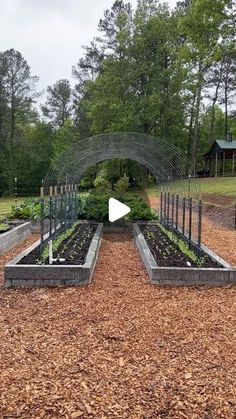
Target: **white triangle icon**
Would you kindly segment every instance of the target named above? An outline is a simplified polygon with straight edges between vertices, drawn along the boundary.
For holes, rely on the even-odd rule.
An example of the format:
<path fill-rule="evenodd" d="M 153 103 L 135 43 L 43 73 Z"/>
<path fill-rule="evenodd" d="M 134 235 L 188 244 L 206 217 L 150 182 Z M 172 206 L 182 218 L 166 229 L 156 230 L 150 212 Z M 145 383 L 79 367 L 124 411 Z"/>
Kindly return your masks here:
<path fill-rule="evenodd" d="M 112 222 L 113 222 L 123 217 L 128 214 L 131 210 L 128 206 L 113 198 L 110 198 L 109 201 L 109 221 Z"/>

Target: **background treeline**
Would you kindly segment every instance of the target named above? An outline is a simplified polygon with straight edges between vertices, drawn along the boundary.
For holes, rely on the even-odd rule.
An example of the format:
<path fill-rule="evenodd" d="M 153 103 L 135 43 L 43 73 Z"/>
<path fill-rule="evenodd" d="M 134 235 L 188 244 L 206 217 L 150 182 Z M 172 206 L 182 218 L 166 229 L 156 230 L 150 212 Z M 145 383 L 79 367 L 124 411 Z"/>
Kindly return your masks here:
<path fill-rule="evenodd" d="M 20 193 L 29 195 L 37 192 L 51 162 L 69 145 L 94 134 L 123 131 L 141 132 L 163 138 L 182 148 L 188 155 L 197 171 L 201 164 L 200 156 L 209 148 L 215 138 L 223 138 L 229 129 L 236 137 L 236 114 L 234 105 L 236 86 L 235 17 L 235 8 L 231 0 L 192 0 L 179 1 L 175 10 L 170 11 L 167 5 L 160 5 L 156 0 L 138 0 L 136 10 L 122 0 L 116 0 L 110 10 L 106 10 L 98 25 L 99 35 L 84 50 L 84 55 L 71 70 L 75 81 L 73 88 L 68 80 L 62 79 L 47 88 L 45 103 L 38 109 L 36 102 L 40 94 L 37 90 L 37 77 L 31 75 L 29 65 L 21 54 L 13 49 L 0 53 L 0 195 L 12 194 L 16 176 Z M 111 161 L 102 164 L 102 172 L 109 178 L 116 172 L 121 176 L 126 173 L 137 178 L 140 170 L 136 163 Z M 91 167 L 84 184 L 94 181 L 101 167 Z"/>

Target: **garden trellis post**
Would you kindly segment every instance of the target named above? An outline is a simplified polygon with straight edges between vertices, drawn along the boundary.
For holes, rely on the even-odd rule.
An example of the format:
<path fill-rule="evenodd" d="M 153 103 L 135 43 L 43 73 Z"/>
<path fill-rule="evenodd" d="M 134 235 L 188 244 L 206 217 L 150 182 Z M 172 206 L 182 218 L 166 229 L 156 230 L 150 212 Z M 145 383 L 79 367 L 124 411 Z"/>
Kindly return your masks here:
<path fill-rule="evenodd" d="M 198 207 L 198 246 L 200 249 L 201 245 L 201 241 L 202 227 L 202 200 L 199 200 Z"/>
<path fill-rule="evenodd" d="M 189 198 L 189 248 L 191 243 L 192 237 L 192 198 Z"/>
<path fill-rule="evenodd" d="M 163 193 L 161 190 L 160 208 L 160 221 L 162 224 L 163 216 Z"/>
<path fill-rule="evenodd" d="M 43 243 L 44 239 L 44 187 L 41 187 L 40 190 L 40 231 L 41 235 L 40 246 L 40 254 L 42 254 Z"/>
<path fill-rule="evenodd" d="M 53 227 L 52 229 L 53 215 L 53 188 L 54 187 L 50 186 L 49 191 L 49 196 L 50 194 L 49 201 L 49 224 L 50 222 L 49 229 L 49 236 L 51 239 L 52 235 Z"/>

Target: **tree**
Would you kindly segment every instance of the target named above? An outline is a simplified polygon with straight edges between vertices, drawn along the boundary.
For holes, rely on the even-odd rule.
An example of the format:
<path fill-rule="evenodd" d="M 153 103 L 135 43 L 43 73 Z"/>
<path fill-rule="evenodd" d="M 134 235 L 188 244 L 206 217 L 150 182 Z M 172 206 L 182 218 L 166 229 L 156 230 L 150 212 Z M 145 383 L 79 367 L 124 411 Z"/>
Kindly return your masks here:
<path fill-rule="evenodd" d="M 37 113 L 32 106 L 37 95 L 35 88 L 38 77 L 32 76 L 31 77 L 30 68 L 27 62 L 23 57 L 20 52 L 10 49 L 0 54 L 0 73 L 1 107 L 4 111 L 4 115 L 1 124 L 2 145 L 4 157 L 6 162 L 4 174 L 9 192 L 13 192 L 14 177 L 17 177 L 17 161 L 15 156 L 17 149 L 20 145 L 21 131 L 22 124 L 28 123 L 37 120 Z M 3 124 L 4 126 L 4 136 L 2 132 Z"/>
<path fill-rule="evenodd" d="M 7 125 L 8 111 L 6 93 L 4 85 L 4 80 L 6 73 L 6 69 L 0 54 L 0 153 L 3 153 L 5 148 L 5 144 L 7 136 Z"/>
<path fill-rule="evenodd" d="M 184 122 L 183 100 L 180 93 L 183 88 L 184 75 L 184 71 L 179 64 L 178 59 L 178 51 L 179 49 L 177 28 L 175 16 L 171 16 L 167 6 L 157 6 L 155 1 L 143 2 L 139 1 L 135 17 L 135 25 L 132 56 L 134 56 L 132 74 L 135 74 L 134 96 L 137 100 L 136 104 L 140 119 L 141 124 L 138 130 L 147 133 L 153 133 L 174 142 L 178 143 L 181 127 Z"/>
<path fill-rule="evenodd" d="M 212 116 L 212 105 L 210 104 L 203 112 L 200 119 L 199 124 L 199 147 L 201 154 L 205 154 L 209 149 L 209 133 L 211 128 Z M 214 140 L 216 139 L 220 139 L 224 138 L 224 113 L 222 109 L 217 105 L 215 105 L 214 114 Z"/>
<path fill-rule="evenodd" d="M 212 112 L 209 130 L 209 144 L 213 143 L 215 132 L 215 108 L 218 102 L 225 107 L 225 131 L 224 136 L 226 137 L 229 128 L 228 119 L 228 109 L 230 104 L 232 103 L 233 95 L 236 89 L 236 65 L 235 42 L 235 18 L 233 10 L 233 3 L 229 2 L 225 2 L 225 7 L 223 11 L 223 16 L 224 18 L 220 27 L 219 50 L 219 57 L 210 69 L 207 75 L 206 83 L 207 85 L 207 97 L 212 101 L 211 110 Z"/>
<path fill-rule="evenodd" d="M 51 125 L 42 122 L 38 122 L 35 124 L 30 124 L 22 126 L 21 141 L 21 146 L 17 150 L 17 173 L 19 189 L 19 193 L 26 196 L 31 196 L 35 194 L 39 194 L 39 189 L 51 163 L 53 152 L 53 129 Z"/>
<path fill-rule="evenodd" d="M 225 18 L 225 9 L 230 0 L 222 0 L 218 3 L 213 0 L 192 0 L 186 10 L 187 11 L 180 19 L 180 32 L 184 34 L 185 41 L 184 46 L 185 61 L 188 66 L 190 62 L 190 76 L 195 75 L 194 85 L 192 89 L 193 97 L 192 124 L 190 124 L 190 135 L 192 144 L 191 157 L 193 167 L 195 172 L 196 168 L 199 133 L 199 124 L 203 89 L 206 82 L 206 75 L 209 70 L 220 57 L 220 47 L 219 42 L 222 30 L 222 26 Z"/>
<path fill-rule="evenodd" d="M 38 77 L 32 76 L 31 77 L 30 68 L 26 60 L 22 56 L 20 52 L 10 49 L 0 55 L 1 66 L 4 70 L 4 73 L 2 82 L 8 108 L 9 108 L 10 137 L 13 141 L 17 122 L 18 123 L 22 123 L 28 121 L 32 115 L 32 105 L 37 95 L 35 92 L 35 87 Z"/>
<path fill-rule="evenodd" d="M 106 56 L 112 55 L 120 59 L 125 55 L 125 51 L 127 47 L 127 39 L 131 36 L 132 30 L 132 7 L 130 3 L 126 3 L 122 0 L 116 0 L 110 10 L 108 8 L 104 13 L 104 19 L 100 20 L 98 28 L 102 35 L 102 37 L 98 37 L 97 40 L 102 46 L 103 51 L 105 52 Z"/>
<path fill-rule="evenodd" d="M 51 120 L 55 127 L 62 127 L 65 123 L 71 117 L 73 108 L 72 99 L 72 90 L 69 81 L 66 79 L 62 79 L 58 81 L 53 85 L 47 88 L 47 97 L 46 104 L 41 107 L 44 115 L 50 120 Z"/>
<path fill-rule="evenodd" d="M 91 100 L 88 112 L 92 123 L 92 129 L 94 133 L 114 131 L 136 131 L 148 134 L 155 134 L 177 143 L 180 141 L 184 120 L 183 100 L 180 93 L 183 87 L 184 72 L 178 62 L 178 44 L 175 18 L 171 17 L 167 8 L 155 6 L 156 2 L 149 2 L 149 8 L 145 2 L 139 2 L 132 26 L 132 36 L 124 32 L 122 40 L 124 46 L 122 58 L 117 55 L 116 51 L 103 61 L 101 71 L 94 82 L 90 87 Z M 119 40 L 115 42 L 119 50 Z"/>
<path fill-rule="evenodd" d="M 100 82 L 96 83 L 96 78 L 101 75 L 105 67 L 111 65 L 113 68 L 114 61 L 124 60 L 126 54 L 131 33 L 132 21 L 132 9 L 129 3 L 125 4 L 124 1 L 116 0 L 111 9 L 104 12 L 104 19 L 101 19 L 98 28 L 101 33 L 101 37 L 96 38 L 89 47 L 85 47 L 85 55 L 72 70 L 73 75 L 78 81 L 75 87 L 75 95 L 74 99 L 76 111 L 75 112 L 75 124 L 83 139 L 86 136 L 91 135 L 93 131 L 92 122 L 90 117 L 91 103 L 94 91 L 94 85 L 98 86 Z M 98 131 L 96 127 L 95 131 Z"/>

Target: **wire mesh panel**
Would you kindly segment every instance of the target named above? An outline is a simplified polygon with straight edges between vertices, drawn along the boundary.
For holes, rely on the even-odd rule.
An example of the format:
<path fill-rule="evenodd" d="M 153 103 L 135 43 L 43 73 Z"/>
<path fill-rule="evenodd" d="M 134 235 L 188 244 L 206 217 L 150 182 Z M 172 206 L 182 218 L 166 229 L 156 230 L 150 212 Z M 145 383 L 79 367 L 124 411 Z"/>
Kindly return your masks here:
<path fill-rule="evenodd" d="M 168 192 L 163 192 L 162 190 L 160 200 L 160 222 L 165 226 L 176 232 L 182 236 L 189 244 L 189 246 L 193 245 L 200 248 L 202 236 L 201 237 L 202 223 L 202 200 L 195 201 L 192 197 L 184 197 Z"/>
<path fill-rule="evenodd" d="M 144 134 L 134 133 L 111 133 L 95 136 L 87 139 L 81 140 L 71 146 L 62 154 L 58 158 L 50 169 L 45 179 L 44 186 L 69 183 L 73 184 L 77 184 L 84 173 L 90 166 L 102 161 L 112 159 L 128 159 L 136 161 L 147 167 L 160 184 L 168 181 L 172 182 L 172 187 L 175 188 L 175 181 L 179 179 L 186 179 L 192 175 L 191 166 L 186 154 L 172 144 L 164 140 Z M 194 181 L 191 181 L 191 188 L 194 188 Z"/>
<path fill-rule="evenodd" d="M 41 187 L 41 196 L 41 212 L 40 216 L 41 232 L 41 254 L 45 244 L 50 240 L 54 238 L 59 234 L 71 227 L 77 218 L 77 189 L 75 185 L 64 185 L 58 186 Z"/>
<path fill-rule="evenodd" d="M 190 243 L 195 242 L 200 243 L 199 227 L 201 224 L 199 221 L 199 186 L 192 174 L 191 165 L 185 153 L 167 141 L 148 135 L 137 133 L 111 133 L 100 135 L 79 141 L 70 147 L 60 155 L 48 172 L 44 182 L 44 187 L 50 190 L 50 184 L 62 188 L 66 188 L 68 183 L 74 185 L 80 182 L 81 177 L 90 166 L 102 161 L 112 159 L 128 159 L 136 161 L 140 163 L 148 169 L 154 175 L 163 194 L 161 205 L 161 219 L 166 225 L 171 226 L 177 231 L 181 231 Z M 52 217 L 50 209 L 50 227 L 52 228 L 54 220 L 54 231 L 57 230 L 57 222 L 66 227 L 71 216 L 74 219 L 74 210 L 70 206 L 73 199 L 71 201 L 70 191 L 59 191 L 52 200 L 53 204 L 49 205 L 56 209 L 59 204 L 60 211 L 54 210 Z"/>

